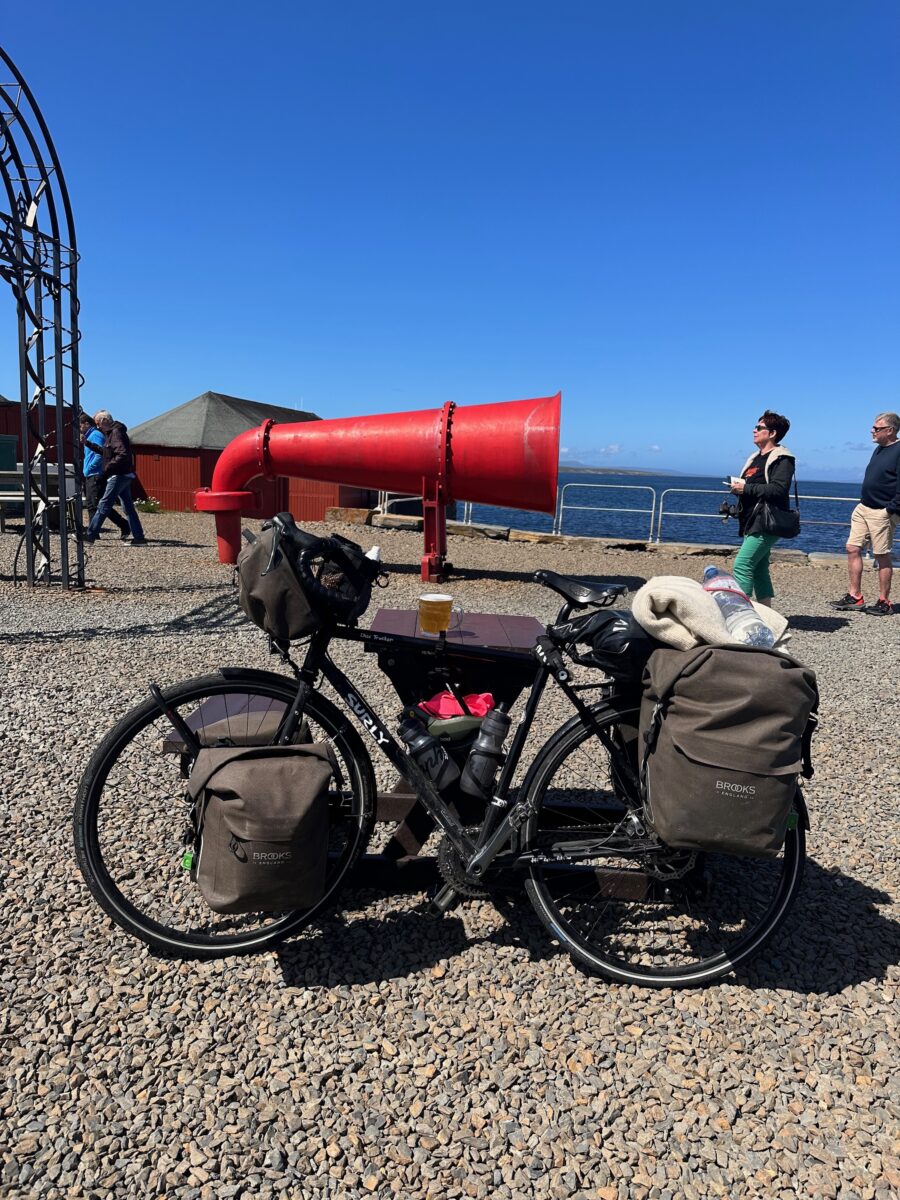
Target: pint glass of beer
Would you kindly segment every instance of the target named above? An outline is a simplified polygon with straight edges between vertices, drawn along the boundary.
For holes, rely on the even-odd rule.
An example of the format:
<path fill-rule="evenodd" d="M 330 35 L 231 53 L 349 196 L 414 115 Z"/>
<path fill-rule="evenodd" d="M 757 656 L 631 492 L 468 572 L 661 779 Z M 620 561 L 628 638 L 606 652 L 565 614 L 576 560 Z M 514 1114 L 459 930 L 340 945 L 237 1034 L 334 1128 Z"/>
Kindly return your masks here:
<path fill-rule="evenodd" d="M 419 597 L 418 604 L 418 619 L 420 631 L 423 636 L 436 637 L 450 628 L 453 614 L 456 614 L 456 625 L 458 626 L 462 616 L 462 609 L 458 606 L 454 606 L 450 595 L 438 593 L 428 593 Z"/>

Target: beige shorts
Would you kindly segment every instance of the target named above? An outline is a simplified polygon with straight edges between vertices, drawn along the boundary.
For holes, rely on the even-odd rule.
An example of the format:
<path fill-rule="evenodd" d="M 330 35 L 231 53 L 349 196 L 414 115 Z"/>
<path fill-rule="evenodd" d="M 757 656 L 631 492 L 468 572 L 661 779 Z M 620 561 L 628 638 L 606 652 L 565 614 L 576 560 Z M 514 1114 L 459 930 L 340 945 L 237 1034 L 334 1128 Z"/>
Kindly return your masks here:
<path fill-rule="evenodd" d="M 863 548 L 870 542 L 873 555 L 886 555 L 891 552 L 894 532 L 900 519 L 885 509 L 871 508 L 859 503 L 851 513 L 851 524 L 848 544 Z"/>

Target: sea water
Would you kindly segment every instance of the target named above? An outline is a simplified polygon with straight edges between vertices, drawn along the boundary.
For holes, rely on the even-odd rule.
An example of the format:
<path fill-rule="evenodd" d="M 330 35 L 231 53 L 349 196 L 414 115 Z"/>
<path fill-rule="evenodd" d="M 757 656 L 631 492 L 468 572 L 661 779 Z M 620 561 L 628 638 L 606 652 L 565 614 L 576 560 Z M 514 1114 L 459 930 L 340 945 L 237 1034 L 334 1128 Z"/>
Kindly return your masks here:
<path fill-rule="evenodd" d="M 650 525 L 651 489 L 655 490 L 657 515 L 661 499 L 664 505 L 661 541 L 738 546 L 740 540 L 735 519 L 724 521 L 716 513 L 723 500 L 736 503 L 738 499 L 721 483 L 724 476 L 644 475 L 559 470 L 559 486 L 567 485 L 561 530 L 563 534 L 651 541 Z M 850 513 L 858 501 L 859 483 L 803 480 L 798 481 L 800 496 L 824 496 L 826 500 L 801 500 L 801 533 L 797 538 L 777 543 L 781 548 L 842 553 L 848 532 Z M 540 532 L 552 532 L 554 516 L 473 503 L 471 520 L 478 524 L 490 524 Z M 652 539 L 656 538 L 658 515 L 654 518 Z M 606 485 L 599 491 L 589 486 L 597 484 Z M 461 503 L 457 509 L 460 519 L 464 510 Z M 644 510 L 639 512 L 598 510 Z"/>

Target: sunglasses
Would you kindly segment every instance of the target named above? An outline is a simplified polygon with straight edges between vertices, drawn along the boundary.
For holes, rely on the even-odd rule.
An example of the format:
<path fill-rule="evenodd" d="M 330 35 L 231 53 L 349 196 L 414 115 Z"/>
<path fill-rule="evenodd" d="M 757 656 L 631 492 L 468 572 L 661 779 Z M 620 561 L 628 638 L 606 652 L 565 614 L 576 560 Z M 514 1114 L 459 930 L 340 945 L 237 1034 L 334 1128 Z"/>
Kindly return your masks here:
<path fill-rule="evenodd" d="M 885 431 L 891 428 L 890 426 L 876 426 L 872 425 L 872 431 L 880 432 L 881 431 Z"/>
<path fill-rule="evenodd" d="M 769 432 L 769 427 L 761 424 L 754 425 L 754 431 L 764 431 Z"/>

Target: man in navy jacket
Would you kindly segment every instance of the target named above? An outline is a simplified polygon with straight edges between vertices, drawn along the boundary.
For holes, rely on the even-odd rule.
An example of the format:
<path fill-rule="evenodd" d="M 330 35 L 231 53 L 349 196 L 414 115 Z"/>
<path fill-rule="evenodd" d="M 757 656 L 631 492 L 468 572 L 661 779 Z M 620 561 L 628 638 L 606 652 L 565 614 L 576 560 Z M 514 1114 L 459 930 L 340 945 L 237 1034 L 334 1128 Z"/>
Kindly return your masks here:
<path fill-rule="evenodd" d="M 846 547 L 848 556 L 849 592 L 840 600 L 832 606 L 845 612 L 858 609 L 873 615 L 891 615 L 894 611 L 890 601 L 892 574 L 892 550 L 894 533 L 900 520 L 900 415 L 886 411 L 876 417 L 872 427 L 872 437 L 876 446 L 866 470 L 861 490 L 861 501 L 851 514 L 851 531 Z M 862 550 L 868 542 L 871 546 L 878 568 L 880 594 L 877 602 L 866 607 L 862 593 Z"/>

